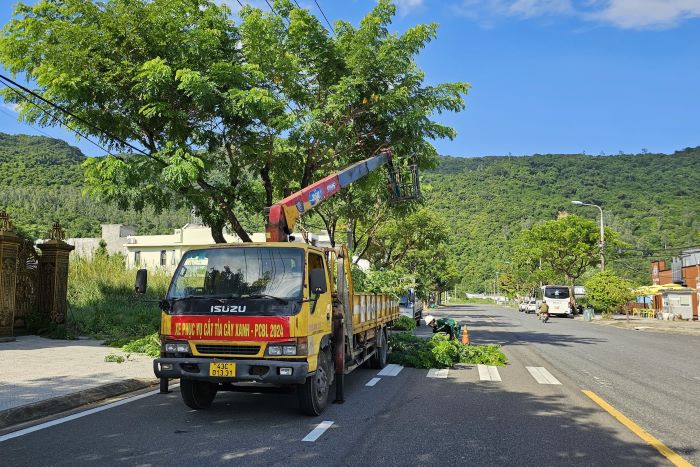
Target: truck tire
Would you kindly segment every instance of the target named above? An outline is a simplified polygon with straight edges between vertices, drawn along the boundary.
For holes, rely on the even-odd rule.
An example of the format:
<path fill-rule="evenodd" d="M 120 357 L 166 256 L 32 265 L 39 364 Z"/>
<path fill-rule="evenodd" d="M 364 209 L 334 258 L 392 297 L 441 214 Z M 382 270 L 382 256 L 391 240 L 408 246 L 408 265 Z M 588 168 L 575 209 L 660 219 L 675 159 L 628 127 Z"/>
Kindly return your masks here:
<path fill-rule="evenodd" d="M 212 403 L 217 393 L 218 387 L 217 383 L 212 383 L 205 381 L 198 381 L 187 379 L 180 379 L 180 389 L 182 398 L 185 404 L 189 407 L 196 410 L 200 410 L 208 408 Z"/>
<path fill-rule="evenodd" d="M 316 373 L 308 377 L 303 385 L 298 387 L 298 391 L 299 405 L 302 412 L 307 415 L 316 416 L 320 415 L 325 409 L 327 405 L 333 376 L 332 374 L 333 368 L 331 361 L 331 356 L 328 349 L 323 349 L 318 355 L 318 363 Z"/>
<path fill-rule="evenodd" d="M 388 346 L 388 342 L 386 336 L 385 330 L 382 328 L 379 332 L 377 339 L 377 348 L 374 354 L 370 357 L 369 362 L 370 367 L 376 369 L 380 369 L 384 368 L 387 364 Z"/>

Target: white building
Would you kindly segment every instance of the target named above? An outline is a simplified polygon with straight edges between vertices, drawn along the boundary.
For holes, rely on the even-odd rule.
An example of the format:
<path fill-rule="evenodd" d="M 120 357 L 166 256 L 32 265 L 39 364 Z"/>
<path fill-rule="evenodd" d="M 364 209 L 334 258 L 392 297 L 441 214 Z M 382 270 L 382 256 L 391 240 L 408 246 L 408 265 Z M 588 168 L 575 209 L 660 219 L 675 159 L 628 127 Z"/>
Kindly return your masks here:
<path fill-rule="evenodd" d="M 210 228 L 200 224 L 188 224 L 180 229 L 175 229 L 172 235 L 146 235 L 142 236 L 132 235 L 128 236 L 124 244 L 127 268 L 143 268 L 151 270 L 162 269 L 173 271 L 185 252 L 196 247 L 201 247 L 215 244 L 212 237 Z M 311 233 L 308 236 L 311 243 L 320 247 L 330 246 L 330 241 L 328 235 L 319 235 Z M 266 242 L 266 236 L 264 232 L 251 234 L 251 241 L 256 242 Z M 224 237 L 228 243 L 237 243 L 242 242 L 238 236 L 225 232 Z M 295 235 L 295 242 L 304 243 L 303 235 Z M 369 264 L 364 260 L 360 260 L 360 267 L 367 268 Z"/>
<path fill-rule="evenodd" d="M 173 270 L 176 266 L 184 253 L 193 248 L 214 244 L 210 228 L 200 224 L 188 224 L 179 229 L 175 229 L 172 235 L 131 235 L 127 237 L 124 246 L 126 253 L 126 262 L 127 268 L 145 268 L 150 270 L 159 269 Z M 224 238 L 230 243 L 242 242 L 238 236 L 224 232 Z M 265 242 L 265 233 L 253 233 L 250 238 L 255 242 Z"/>
<path fill-rule="evenodd" d="M 111 255 L 119 253 L 125 254 L 124 244 L 129 236 L 137 234 L 134 228 L 124 224 L 101 224 L 102 235 L 98 238 L 69 238 L 65 240 L 68 244 L 72 244 L 75 248 L 71 255 L 88 258 L 91 258 L 99 247 L 100 242 L 104 240 L 107 253 Z M 43 240 L 36 242 L 39 243 L 43 242 Z"/>

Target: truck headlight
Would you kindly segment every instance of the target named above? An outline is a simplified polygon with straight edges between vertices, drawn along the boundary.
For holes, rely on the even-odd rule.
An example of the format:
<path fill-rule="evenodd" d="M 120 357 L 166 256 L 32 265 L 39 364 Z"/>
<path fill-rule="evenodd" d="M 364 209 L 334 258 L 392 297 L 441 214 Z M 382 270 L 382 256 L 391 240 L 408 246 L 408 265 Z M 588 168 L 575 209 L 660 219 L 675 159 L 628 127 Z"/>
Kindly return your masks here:
<path fill-rule="evenodd" d="M 165 353 L 189 353 L 190 351 L 189 344 L 185 342 L 173 342 L 165 344 Z"/>
<path fill-rule="evenodd" d="M 283 346 L 283 355 L 288 356 L 292 356 L 296 355 L 296 346 L 292 345 L 287 345 Z"/>
<path fill-rule="evenodd" d="M 281 356 L 283 351 L 282 352 L 282 347 L 278 345 L 271 345 L 267 347 L 268 355 L 277 356 Z"/>

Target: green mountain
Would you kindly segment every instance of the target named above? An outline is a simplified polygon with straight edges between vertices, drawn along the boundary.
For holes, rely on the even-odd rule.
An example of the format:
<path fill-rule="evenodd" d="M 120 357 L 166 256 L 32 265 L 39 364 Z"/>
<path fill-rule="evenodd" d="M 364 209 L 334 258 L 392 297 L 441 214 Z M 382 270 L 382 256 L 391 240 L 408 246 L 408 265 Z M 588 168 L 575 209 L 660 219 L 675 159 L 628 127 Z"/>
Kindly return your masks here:
<path fill-rule="evenodd" d="M 0 209 L 6 209 L 21 232 L 30 237 L 43 237 L 54 221 L 60 221 L 69 237 L 85 237 L 100 236 L 100 223 L 124 223 L 135 226 L 141 234 L 171 233 L 173 228 L 181 227 L 188 220 L 188 211 L 181 209 L 155 215 L 150 209 L 141 213 L 121 210 L 114 206 L 104 205 L 82 195 L 83 175 L 81 165 L 85 158 L 81 151 L 61 140 L 44 137 L 21 135 L 11 135 L 0 133 Z"/>
<path fill-rule="evenodd" d="M 497 271 L 507 271 L 511 243 L 518 232 L 540 221 L 554 219 L 563 211 L 595 219 L 599 219 L 599 211 L 594 207 L 578 207 L 571 204 L 572 199 L 600 205 L 604 211 L 605 225 L 621 233 L 622 239 L 636 248 L 650 250 L 654 257 L 670 257 L 674 248 L 700 244 L 700 148 L 688 148 L 670 155 L 649 154 L 607 156 L 567 155 L 538 155 L 519 157 L 489 157 L 471 158 L 443 157 L 438 168 L 422 175 L 427 202 L 449 220 L 459 267 L 463 274 L 462 285 L 468 290 L 489 290 Z M 640 252 L 630 251 L 610 265 L 618 272 L 639 281 L 649 280 L 649 259 Z"/>
<path fill-rule="evenodd" d="M 640 250 L 650 250 L 654 257 L 669 257 L 680 247 L 700 244 L 700 148 L 688 148 L 670 155 L 650 154 L 606 156 L 568 155 L 538 155 L 518 157 L 484 157 L 476 158 L 442 157 L 438 168 L 421 174 L 427 204 L 447 218 L 453 235 L 453 246 L 464 289 L 488 291 L 497 271 L 507 271 L 511 244 L 517 233 L 541 221 L 556 218 L 562 211 L 598 219 L 598 210 L 591 207 L 575 207 L 570 202 L 575 199 L 601 205 L 605 212 L 605 224 L 621 233 L 622 239 Z M 99 236 L 99 223 L 125 223 L 135 226 L 141 234 L 167 233 L 187 222 L 188 210 L 179 209 L 157 215 L 148 209 L 142 213 L 121 210 L 114 206 L 101 204 L 82 195 L 82 163 L 86 157 L 79 150 L 62 141 L 50 138 L 0 133 L 0 208 L 6 208 L 12 215 L 16 225 L 29 236 L 41 237 L 54 220 L 59 220 L 70 236 Z M 638 281 L 649 280 L 649 258 L 640 251 L 633 251 L 609 264 L 619 272 Z"/>

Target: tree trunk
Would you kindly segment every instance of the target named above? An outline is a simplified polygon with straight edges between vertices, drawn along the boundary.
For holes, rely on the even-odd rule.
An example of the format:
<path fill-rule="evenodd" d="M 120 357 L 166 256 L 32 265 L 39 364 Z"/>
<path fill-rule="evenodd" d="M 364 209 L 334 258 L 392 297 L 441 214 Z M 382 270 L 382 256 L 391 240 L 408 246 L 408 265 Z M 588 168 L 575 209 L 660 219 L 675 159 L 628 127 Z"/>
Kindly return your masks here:
<path fill-rule="evenodd" d="M 219 224 L 217 222 L 217 225 L 211 225 L 210 228 L 212 237 L 216 244 L 224 243 L 227 243 L 225 238 L 223 234 L 223 223 Z"/>

